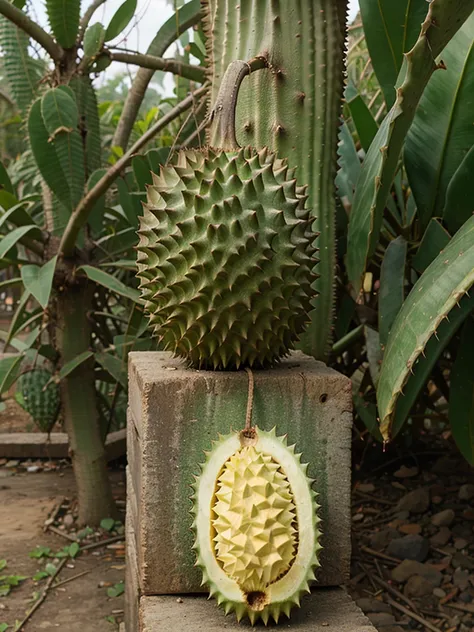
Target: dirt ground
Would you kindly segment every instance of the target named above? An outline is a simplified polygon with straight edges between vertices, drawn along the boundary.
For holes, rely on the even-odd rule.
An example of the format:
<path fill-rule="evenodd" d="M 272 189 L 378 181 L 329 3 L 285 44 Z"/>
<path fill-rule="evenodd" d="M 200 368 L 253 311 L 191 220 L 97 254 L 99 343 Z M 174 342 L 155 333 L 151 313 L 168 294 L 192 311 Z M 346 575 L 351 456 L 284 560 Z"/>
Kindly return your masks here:
<path fill-rule="evenodd" d="M 11 626 L 7 630 L 13 632 L 15 621 L 23 619 L 25 612 L 31 608 L 33 593 L 38 592 L 44 587 L 47 578 L 35 583 L 31 577 L 39 570 L 43 570 L 48 560 L 29 558 L 29 552 L 39 545 L 58 551 L 71 542 L 67 538 L 44 530 L 44 522 L 64 498 L 71 498 L 74 488 L 72 468 L 62 468 L 57 471 L 28 473 L 16 467 L 0 467 L 0 559 L 6 559 L 7 565 L 0 574 L 21 575 L 29 577 L 5 597 L 0 597 L 0 623 L 7 623 Z M 80 577 L 50 590 L 45 600 L 24 627 L 25 632 L 37 632 L 56 629 L 69 632 L 112 632 L 118 629 L 118 623 L 123 619 L 123 595 L 111 598 L 107 594 L 107 589 L 124 579 L 125 562 L 123 546 L 118 543 L 85 552 L 68 561 L 58 576 L 57 583 L 83 573 Z M 116 498 L 123 501 L 125 497 L 124 470 L 110 472 Z"/>

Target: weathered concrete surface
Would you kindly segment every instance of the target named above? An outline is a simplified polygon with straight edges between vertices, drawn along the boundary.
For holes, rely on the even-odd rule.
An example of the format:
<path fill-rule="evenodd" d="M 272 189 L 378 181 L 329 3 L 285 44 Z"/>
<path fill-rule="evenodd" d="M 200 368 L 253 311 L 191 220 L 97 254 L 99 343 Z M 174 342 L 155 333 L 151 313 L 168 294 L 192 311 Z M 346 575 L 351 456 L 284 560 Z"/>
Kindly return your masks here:
<path fill-rule="evenodd" d="M 252 629 L 247 619 L 238 624 L 233 614 L 225 616 L 223 611 L 217 607 L 214 601 L 209 601 L 199 596 L 183 596 L 180 603 L 174 596 L 160 596 L 156 597 L 142 597 L 140 603 L 140 623 L 139 632 L 227 632 L 245 629 Z M 377 632 L 370 622 L 343 589 L 337 588 L 317 589 L 302 600 L 302 609 L 293 610 L 291 619 L 282 618 L 277 629 L 292 630 L 302 632 Z M 127 627 L 127 632 L 137 632 L 132 627 L 130 631 Z"/>
<path fill-rule="evenodd" d="M 157 352 L 130 353 L 129 385 L 130 420 L 128 432 L 129 486 L 131 517 L 137 552 L 138 582 L 144 595 L 202 592 L 200 571 L 194 567 L 190 509 L 191 482 L 214 438 L 244 427 L 249 377 L 245 372 L 212 372 L 187 369 L 167 353 Z M 303 452 L 303 461 L 311 463 L 308 471 L 320 496 L 323 538 L 322 565 L 318 578 L 320 585 L 340 585 L 348 578 L 350 557 L 350 479 L 351 389 L 349 379 L 298 352 L 276 369 L 254 372 L 255 384 L 253 423 L 266 430 L 276 426 L 280 434 L 287 433 L 290 442 Z"/>

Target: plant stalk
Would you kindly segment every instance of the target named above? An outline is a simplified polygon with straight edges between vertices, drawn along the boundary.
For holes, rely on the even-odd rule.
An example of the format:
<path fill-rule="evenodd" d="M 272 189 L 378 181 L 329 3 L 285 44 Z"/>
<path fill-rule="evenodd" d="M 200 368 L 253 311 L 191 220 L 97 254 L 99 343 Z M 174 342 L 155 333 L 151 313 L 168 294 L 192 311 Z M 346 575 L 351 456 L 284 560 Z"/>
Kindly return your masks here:
<path fill-rule="evenodd" d="M 78 493 L 79 519 L 80 524 L 98 525 L 103 517 L 115 517 L 116 509 L 108 476 L 105 451 L 100 433 L 95 386 L 94 361 L 93 357 L 81 364 L 65 378 L 61 381 L 62 399 L 65 428 L 69 438 L 69 451 L 73 466 Z M 78 283 L 65 285 L 57 296 L 57 345 L 63 365 L 89 349 L 91 333 L 89 319 L 89 312 L 92 307 L 93 285 L 84 280 Z"/>
<path fill-rule="evenodd" d="M 184 63 L 175 59 L 166 59 L 147 54 L 119 52 L 115 52 L 108 50 L 111 60 L 128 64 L 135 65 L 155 71 L 159 70 L 169 72 L 200 83 L 205 82 L 205 68 L 198 66 Z"/>

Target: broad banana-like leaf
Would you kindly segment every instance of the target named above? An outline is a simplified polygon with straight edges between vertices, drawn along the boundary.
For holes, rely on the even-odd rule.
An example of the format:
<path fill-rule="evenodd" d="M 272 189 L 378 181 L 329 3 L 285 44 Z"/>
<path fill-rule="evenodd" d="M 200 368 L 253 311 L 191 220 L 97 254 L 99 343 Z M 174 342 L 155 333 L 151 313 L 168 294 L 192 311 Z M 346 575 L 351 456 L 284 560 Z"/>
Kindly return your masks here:
<path fill-rule="evenodd" d="M 345 98 L 363 150 L 367 152 L 373 139 L 377 134 L 378 126 L 371 112 L 363 98 L 353 86 L 347 86 L 345 94 Z"/>
<path fill-rule="evenodd" d="M 438 357 L 453 334 L 474 307 L 474 295 L 469 296 L 468 292 L 474 282 L 474 215 L 456 234 L 447 246 L 426 269 L 409 294 L 396 318 L 389 336 L 377 390 L 377 397 L 382 435 L 387 440 L 400 429 Z"/>
<path fill-rule="evenodd" d="M 422 226 L 426 226 L 432 216 L 442 217 L 448 187 L 456 171 L 469 151 L 474 145 L 474 126 L 473 121 L 474 97 L 474 12 L 442 53 L 442 60 L 447 69 L 433 74 L 425 90 L 407 136 L 404 151 L 405 164 L 410 185 L 417 204 L 418 213 Z"/>
<path fill-rule="evenodd" d="M 470 316 L 464 324 L 461 333 L 457 356 L 452 366 L 449 403 L 449 417 L 453 437 L 460 451 L 470 464 L 474 466 L 474 352 L 474 319 Z"/>
<path fill-rule="evenodd" d="M 381 268 L 378 312 L 380 343 L 385 348 L 389 333 L 395 319 L 403 304 L 405 296 L 405 274 L 407 250 L 407 242 L 403 237 L 399 236 L 395 240 L 391 241 L 386 250 Z"/>
<path fill-rule="evenodd" d="M 78 34 L 80 18 L 81 4 L 81 0 L 46 0 L 46 9 L 51 29 L 58 43 L 64 48 L 70 48 L 74 46 Z"/>
<path fill-rule="evenodd" d="M 452 233 L 456 232 L 463 224 L 474 212 L 474 197 L 472 194 L 472 182 L 474 171 L 474 143 L 473 145 L 453 176 L 448 187 L 446 195 L 446 202 L 443 214 L 444 221 Z M 474 104 L 471 98 L 471 103 L 474 108 Z"/>
<path fill-rule="evenodd" d="M 348 275 L 356 294 L 360 291 L 366 268 L 367 262 L 372 256 L 377 246 L 383 219 L 383 213 L 398 165 L 400 155 L 406 135 L 411 124 L 424 89 L 432 75 L 439 67 L 435 60 L 447 44 L 474 10 L 474 0 L 433 0 L 428 6 L 428 13 L 416 44 L 406 56 L 397 84 L 397 98 L 392 108 L 385 118 L 365 158 L 357 185 L 350 219 L 348 235 L 347 264 Z"/>
<path fill-rule="evenodd" d="M 395 101 L 395 84 L 403 62 L 403 55 L 412 48 L 416 41 L 427 12 L 427 5 L 426 0 L 358 0 L 367 44 L 373 67 L 380 85 L 384 94 L 387 105 L 391 107 Z"/>

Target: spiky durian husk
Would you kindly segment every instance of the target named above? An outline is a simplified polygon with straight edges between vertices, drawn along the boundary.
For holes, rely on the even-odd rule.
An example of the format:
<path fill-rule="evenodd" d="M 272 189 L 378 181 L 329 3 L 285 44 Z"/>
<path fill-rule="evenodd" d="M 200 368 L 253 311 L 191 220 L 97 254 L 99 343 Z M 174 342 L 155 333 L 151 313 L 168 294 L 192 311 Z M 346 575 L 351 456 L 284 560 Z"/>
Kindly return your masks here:
<path fill-rule="evenodd" d="M 60 408 L 60 393 L 58 384 L 52 381 L 53 374 L 48 369 L 40 367 L 33 369 L 22 374 L 17 381 L 17 389 L 15 395 L 16 401 L 30 414 L 34 421 L 42 432 L 50 432 L 57 420 Z"/>
<path fill-rule="evenodd" d="M 238 620 L 248 616 L 252 624 L 260 618 L 266 623 L 272 618 L 277 622 L 282 612 L 289 616 L 292 607 L 299 604 L 300 596 L 309 590 L 309 582 L 315 578 L 314 569 L 319 566 L 318 553 L 320 549 L 316 494 L 311 488 L 312 481 L 306 475 L 307 465 L 301 463 L 299 454 L 295 454 L 294 446 L 288 446 L 285 437 L 277 437 L 274 429 L 268 433 L 255 427 L 253 438 L 248 439 L 245 434 L 233 433 L 214 442 L 194 486 L 193 505 L 194 520 L 193 525 L 196 535 L 197 564 L 203 571 L 203 582 L 227 613 L 235 610 Z"/>
<path fill-rule="evenodd" d="M 147 202 L 139 231 L 138 266 L 141 288 L 150 322 L 165 348 L 186 359 L 193 367 L 210 369 L 269 366 L 287 354 L 303 331 L 311 305 L 314 258 L 314 235 L 303 189 L 297 186 L 293 170 L 289 170 L 285 162 L 265 150 L 258 152 L 248 148 L 230 152 L 208 149 L 201 151 L 188 150 L 179 153 L 175 165 L 163 168 L 148 191 Z"/>

